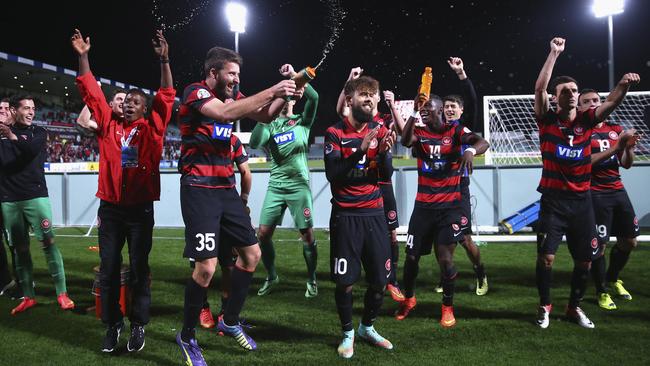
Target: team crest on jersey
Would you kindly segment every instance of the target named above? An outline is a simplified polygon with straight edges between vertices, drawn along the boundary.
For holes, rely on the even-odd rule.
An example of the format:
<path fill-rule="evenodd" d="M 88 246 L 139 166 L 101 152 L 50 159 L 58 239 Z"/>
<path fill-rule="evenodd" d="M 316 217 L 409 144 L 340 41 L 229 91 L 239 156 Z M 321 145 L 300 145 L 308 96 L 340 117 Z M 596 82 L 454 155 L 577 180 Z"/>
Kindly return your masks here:
<path fill-rule="evenodd" d="M 371 149 L 373 149 L 377 148 L 378 144 L 378 140 L 375 138 L 370 142 L 369 147 Z"/>
<path fill-rule="evenodd" d="M 308 208 L 304 208 L 303 213 L 303 215 L 307 218 L 311 217 L 311 210 Z"/>
<path fill-rule="evenodd" d="M 468 224 L 468 220 L 467 217 L 463 216 L 461 216 L 461 221 L 460 219 L 461 225 L 463 225 L 464 226 Z"/>
<path fill-rule="evenodd" d="M 574 133 L 577 135 L 583 135 L 584 133 L 584 128 L 580 126 L 576 126 L 575 128 L 574 126 Z"/>
<path fill-rule="evenodd" d="M 385 268 L 387 271 L 391 271 L 391 262 L 390 258 L 386 260 L 385 264 Z"/>
<path fill-rule="evenodd" d="M 618 134 L 614 131 L 610 131 L 608 134 L 609 138 L 613 140 L 617 140 L 618 138 Z"/>
<path fill-rule="evenodd" d="M 593 238 L 591 242 L 591 247 L 594 249 L 598 248 L 598 240 L 595 238 Z"/>
<path fill-rule="evenodd" d="M 448 136 L 445 136 L 442 140 L 443 145 L 446 145 L 447 146 L 452 144 L 452 138 Z"/>
<path fill-rule="evenodd" d="M 294 131 L 287 131 L 289 132 L 285 132 L 274 135 L 273 139 L 277 145 L 282 145 L 288 143 L 289 143 L 295 140 L 295 136 Z"/>
<path fill-rule="evenodd" d="M 635 226 L 638 226 L 639 224 L 638 218 L 635 216 L 633 222 Z"/>
<path fill-rule="evenodd" d="M 197 92 L 197 97 L 198 99 L 202 99 L 209 98 L 211 95 L 209 91 L 205 89 L 199 89 Z"/>
<path fill-rule="evenodd" d="M 289 125 L 290 127 L 295 125 L 296 123 L 296 121 L 292 119 L 290 119 L 287 123 L 288 127 Z"/>
<path fill-rule="evenodd" d="M 459 231 L 460 229 L 459 225 L 455 223 L 454 223 L 451 225 L 453 230 L 455 231 Z"/>
<path fill-rule="evenodd" d="M 330 154 L 333 150 L 333 145 L 331 144 L 327 144 L 325 147 L 325 153 L 326 155 Z"/>
<path fill-rule="evenodd" d="M 44 229 L 49 229 L 51 225 L 50 221 L 47 219 L 43 219 L 41 222 L 41 228 Z"/>
<path fill-rule="evenodd" d="M 390 210 L 388 213 L 388 217 L 390 220 L 394 220 L 397 216 L 397 215 L 395 210 Z"/>

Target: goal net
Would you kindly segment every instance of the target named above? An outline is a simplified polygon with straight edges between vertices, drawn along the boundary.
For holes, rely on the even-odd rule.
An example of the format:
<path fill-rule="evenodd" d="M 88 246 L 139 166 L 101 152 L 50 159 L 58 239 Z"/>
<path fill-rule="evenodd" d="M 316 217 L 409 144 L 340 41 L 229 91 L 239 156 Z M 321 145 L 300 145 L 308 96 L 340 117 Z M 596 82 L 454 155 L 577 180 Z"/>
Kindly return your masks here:
<path fill-rule="evenodd" d="M 484 129 L 485 137 L 491 145 L 485 156 L 486 165 L 512 165 L 533 164 L 541 162 L 538 130 L 533 109 L 534 95 L 514 95 L 510 96 L 484 96 Z M 621 125 L 626 129 L 635 128 L 642 137 L 635 150 L 636 158 L 642 161 L 650 161 L 650 132 L 648 120 L 650 116 L 650 91 L 643 91 L 639 92 L 629 92 L 623 102 L 608 119 L 613 122 Z M 602 98 L 606 97 L 609 93 L 600 93 Z"/>

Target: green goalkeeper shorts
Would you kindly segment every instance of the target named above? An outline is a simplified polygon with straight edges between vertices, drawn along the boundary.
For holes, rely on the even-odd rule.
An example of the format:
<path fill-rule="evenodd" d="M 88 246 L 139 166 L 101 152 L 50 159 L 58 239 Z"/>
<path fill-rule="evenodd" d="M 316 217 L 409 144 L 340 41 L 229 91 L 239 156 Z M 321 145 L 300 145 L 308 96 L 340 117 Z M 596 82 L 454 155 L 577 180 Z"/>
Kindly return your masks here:
<path fill-rule="evenodd" d="M 269 187 L 266 194 L 264 201 L 260 219 L 260 225 L 272 226 L 281 224 L 284 213 L 287 206 L 294 220 L 295 227 L 299 229 L 304 229 L 313 227 L 312 212 L 313 209 L 311 191 L 306 183 L 304 186 L 288 188 Z"/>
<path fill-rule="evenodd" d="M 3 202 L 1 206 L 4 223 L 9 238 L 9 242 L 12 247 L 24 246 L 29 244 L 29 228 L 32 228 L 37 239 L 41 241 L 54 238 L 54 231 L 52 227 L 52 211 L 49 197 L 41 197 L 22 201 L 10 202 Z"/>

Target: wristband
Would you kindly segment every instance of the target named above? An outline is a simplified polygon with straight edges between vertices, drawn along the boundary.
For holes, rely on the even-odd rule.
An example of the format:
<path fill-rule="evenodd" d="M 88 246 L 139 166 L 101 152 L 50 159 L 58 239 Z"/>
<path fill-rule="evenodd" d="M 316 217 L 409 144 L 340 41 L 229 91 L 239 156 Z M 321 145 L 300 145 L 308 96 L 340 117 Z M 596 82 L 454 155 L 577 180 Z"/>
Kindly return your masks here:
<path fill-rule="evenodd" d="M 413 111 L 413 112 L 410 117 L 415 118 L 417 119 L 419 116 L 419 111 Z"/>
<path fill-rule="evenodd" d="M 470 152 L 473 154 L 471 155 L 476 155 L 476 153 L 477 153 L 475 148 L 471 147 L 468 148 L 467 149 L 466 147 L 465 152 Z"/>
<path fill-rule="evenodd" d="M 160 63 L 165 64 L 165 63 L 169 63 L 169 58 L 163 59 L 162 57 L 160 60 Z"/>
<path fill-rule="evenodd" d="M 240 196 L 242 200 L 248 201 L 249 195 L 248 193 L 242 193 Z"/>

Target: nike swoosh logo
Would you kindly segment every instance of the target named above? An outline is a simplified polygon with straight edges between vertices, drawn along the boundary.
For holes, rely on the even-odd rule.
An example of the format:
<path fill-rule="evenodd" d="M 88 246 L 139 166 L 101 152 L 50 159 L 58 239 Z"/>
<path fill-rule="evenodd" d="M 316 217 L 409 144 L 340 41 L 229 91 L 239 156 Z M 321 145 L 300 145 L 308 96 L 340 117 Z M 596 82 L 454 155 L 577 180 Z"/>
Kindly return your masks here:
<path fill-rule="evenodd" d="M 388 224 L 393 224 L 397 222 L 397 220 L 393 221 L 388 221 Z"/>
<path fill-rule="evenodd" d="M 341 144 L 344 145 L 348 144 L 348 143 L 352 142 L 352 140 L 348 140 L 346 141 L 342 141 Z"/>
<path fill-rule="evenodd" d="M 458 232 L 460 233 L 454 233 L 453 236 L 456 237 L 462 234 L 462 232 Z"/>
<path fill-rule="evenodd" d="M 386 276 L 386 278 L 389 278 L 391 274 L 391 272 L 389 272 Z"/>
<path fill-rule="evenodd" d="M 594 251 L 593 250 L 592 255 L 596 255 L 599 251 L 598 249 Z"/>

